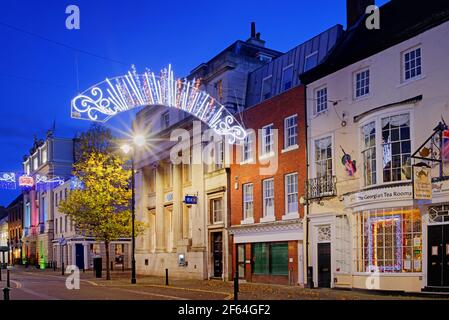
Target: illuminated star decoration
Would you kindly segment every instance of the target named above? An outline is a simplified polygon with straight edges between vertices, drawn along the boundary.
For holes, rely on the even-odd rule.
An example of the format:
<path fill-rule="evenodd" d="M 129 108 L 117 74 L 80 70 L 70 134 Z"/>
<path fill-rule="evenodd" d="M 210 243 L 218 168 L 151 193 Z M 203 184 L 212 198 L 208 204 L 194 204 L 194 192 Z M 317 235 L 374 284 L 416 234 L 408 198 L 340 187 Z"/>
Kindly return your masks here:
<path fill-rule="evenodd" d="M 142 74 L 137 74 L 135 67 L 125 75 L 106 80 L 92 87 L 75 97 L 71 103 L 71 112 L 72 118 L 101 122 L 105 122 L 119 113 L 138 107 L 156 105 L 161 105 L 182 110 L 194 116 L 212 128 L 217 134 L 227 136 L 229 143 L 233 143 L 244 140 L 246 136 L 246 131 L 229 111 L 206 92 L 199 89 L 200 82 L 197 78 L 190 81 L 186 79 L 175 79 L 170 65 L 161 71 L 159 77 L 148 70 Z"/>

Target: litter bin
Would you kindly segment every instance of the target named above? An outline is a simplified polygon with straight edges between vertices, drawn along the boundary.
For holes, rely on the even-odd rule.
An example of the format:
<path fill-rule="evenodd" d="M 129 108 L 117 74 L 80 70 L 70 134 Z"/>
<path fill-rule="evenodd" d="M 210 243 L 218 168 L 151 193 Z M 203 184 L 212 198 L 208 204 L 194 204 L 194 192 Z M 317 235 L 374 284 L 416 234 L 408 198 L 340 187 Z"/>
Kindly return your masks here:
<path fill-rule="evenodd" d="M 100 257 L 96 257 L 94 258 L 93 259 L 93 265 L 95 273 L 96 278 L 101 278 L 102 276 L 102 258 Z"/>

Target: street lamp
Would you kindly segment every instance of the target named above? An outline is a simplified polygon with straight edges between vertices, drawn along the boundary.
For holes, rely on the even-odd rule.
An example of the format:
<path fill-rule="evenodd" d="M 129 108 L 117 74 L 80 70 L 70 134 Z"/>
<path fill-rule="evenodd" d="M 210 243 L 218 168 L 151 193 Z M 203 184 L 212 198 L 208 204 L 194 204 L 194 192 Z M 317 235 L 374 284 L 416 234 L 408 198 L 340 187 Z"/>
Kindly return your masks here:
<path fill-rule="evenodd" d="M 128 144 L 125 144 L 121 146 L 122 151 L 126 154 L 131 154 L 131 163 L 132 177 L 131 181 L 132 197 L 131 203 L 132 217 L 132 257 L 131 284 L 136 284 L 136 271 L 135 248 L 135 172 L 134 168 L 135 150 L 136 148 Z M 133 136 L 133 144 L 137 147 L 142 147 L 145 145 L 146 141 L 145 137 L 141 134 Z"/>

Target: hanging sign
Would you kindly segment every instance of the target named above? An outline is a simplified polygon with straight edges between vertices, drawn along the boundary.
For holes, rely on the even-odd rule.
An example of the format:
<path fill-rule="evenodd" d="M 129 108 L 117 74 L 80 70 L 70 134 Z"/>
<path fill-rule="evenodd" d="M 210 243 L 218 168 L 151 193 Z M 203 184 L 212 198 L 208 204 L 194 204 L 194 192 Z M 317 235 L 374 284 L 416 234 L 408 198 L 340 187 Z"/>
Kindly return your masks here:
<path fill-rule="evenodd" d="M 198 199 L 197 196 L 192 196 L 186 195 L 184 200 L 185 204 L 197 204 Z"/>
<path fill-rule="evenodd" d="M 431 168 L 426 167 L 422 166 L 413 166 L 413 198 L 416 200 L 432 200 L 432 185 L 431 172 Z"/>
<path fill-rule="evenodd" d="M 442 132 L 442 142 L 441 157 L 442 161 L 446 161 L 445 162 L 449 161 L 449 129 L 448 131 L 447 129 Z"/>
<path fill-rule="evenodd" d="M 26 175 L 24 175 L 19 177 L 19 186 L 22 187 L 33 187 L 35 182 L 33 177 Z"/>

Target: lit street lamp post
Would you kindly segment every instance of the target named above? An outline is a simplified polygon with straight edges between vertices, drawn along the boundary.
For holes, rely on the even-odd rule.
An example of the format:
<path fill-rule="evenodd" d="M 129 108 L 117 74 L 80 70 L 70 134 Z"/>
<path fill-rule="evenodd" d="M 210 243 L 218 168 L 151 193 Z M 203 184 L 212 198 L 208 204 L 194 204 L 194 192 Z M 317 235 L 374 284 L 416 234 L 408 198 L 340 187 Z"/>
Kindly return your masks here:
<path fill-rule="evenodd" d="M 135 248 L 135 170 L 134 166 L 135 156 L 135 150 L 136 148 L 126 144 L 121 147 L 121 148 L 124 153 L 127 154 L 131 152 L 131 168 L 132 172 L 131 181 L 132 197 L 131 201 L 132 221 L 132 254 L 131 269 L 132 267 L 131 274 L 131 284 L 136 284 L 136 271 Z M 145 138 L 141 135 L 136 135 L 133 139 L 134 146 L 141 147 L 145 144 Z"/>

